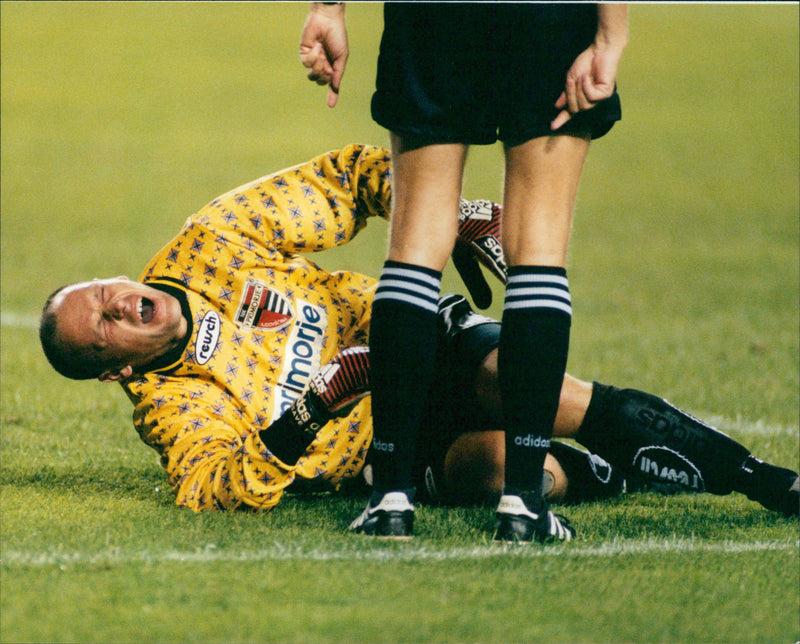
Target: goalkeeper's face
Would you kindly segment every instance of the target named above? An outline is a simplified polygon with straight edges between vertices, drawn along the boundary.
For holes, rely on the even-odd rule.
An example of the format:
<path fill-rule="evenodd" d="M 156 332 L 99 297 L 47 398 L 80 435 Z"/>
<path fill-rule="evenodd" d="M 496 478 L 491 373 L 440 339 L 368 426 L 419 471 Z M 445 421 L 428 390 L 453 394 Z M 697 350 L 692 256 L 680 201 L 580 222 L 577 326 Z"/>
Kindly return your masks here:
<path fill-rule="evenodd" d="M 185 338 L 188 326 L 177 299 L 168 294 L 141 283 L 120 277 L 75 284 L 63 290 L 54 304 L 57 316 L 58 335 L 63 345 L 83 354 L 95 356 L 109 367 L 101 376 L 101 380 L 117 380 L 128 377 L 178 345 Z"/>

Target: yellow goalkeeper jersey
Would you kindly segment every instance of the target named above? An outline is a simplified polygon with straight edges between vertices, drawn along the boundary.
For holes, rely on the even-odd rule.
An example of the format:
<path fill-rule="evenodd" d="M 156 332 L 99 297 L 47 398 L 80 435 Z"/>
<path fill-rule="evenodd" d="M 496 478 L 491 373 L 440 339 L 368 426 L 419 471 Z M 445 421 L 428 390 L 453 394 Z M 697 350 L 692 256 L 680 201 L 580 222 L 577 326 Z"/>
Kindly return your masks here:
<path fill-rule="evenodd" d="M 256 180 L 219 197 L 190 217 L 177 236 L 148 263 L 139 280 L 178 296 L 190 326 L 187 343 L 140 378 L 122 384 L 135 407 L 134 423 L 143 441 L 158 451 L 179 504 L 195 511 L 245 506 L 267 510 L 277 504 L 286 488 L 297 479 L 337 486 L 345 478 L 356 476 L 362 468 L 372 436 L 370 397 L 361 401 L 347 417 L 328 422 L 297 463 L 283 463 L 267 450 L 258 435 L 284 412 L 304 388 L 312 375 L 345 347 L 368 344 L 368 324 L 376 280 L 354 272 L 327 272 L 302 255 L 348 243 L 372 216 L 387 216 L 390 199 L 390 156 L 385 149 L 363 145 L 352 145 Z"/>

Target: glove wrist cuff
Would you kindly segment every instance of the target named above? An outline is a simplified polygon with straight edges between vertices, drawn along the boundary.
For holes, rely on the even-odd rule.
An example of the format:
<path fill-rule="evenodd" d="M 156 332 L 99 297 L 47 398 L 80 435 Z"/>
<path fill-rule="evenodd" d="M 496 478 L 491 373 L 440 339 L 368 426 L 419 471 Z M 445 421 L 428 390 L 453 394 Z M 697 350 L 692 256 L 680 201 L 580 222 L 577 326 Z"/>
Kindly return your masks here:
<path fill-rule="evenodd" d="M 267 449 L 275 456 L 288 465 L 296 463 L 316 437 L 318 431 L 331 419 L 331 415 L 322 401 L 316 393 L 307 389 L 280 417 L 267 428 L 260 431 L 259 436 Z"/>

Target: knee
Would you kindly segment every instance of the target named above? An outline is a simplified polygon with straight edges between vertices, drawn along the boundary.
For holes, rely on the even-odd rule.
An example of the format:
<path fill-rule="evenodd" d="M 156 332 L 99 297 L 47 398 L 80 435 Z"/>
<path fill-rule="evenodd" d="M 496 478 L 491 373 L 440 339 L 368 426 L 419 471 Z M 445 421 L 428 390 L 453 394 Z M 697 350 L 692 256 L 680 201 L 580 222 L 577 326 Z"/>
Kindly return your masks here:
<path fill-rule="evenodd" d="M 454 443 L 448 452 L 445 460 L 444 479 L 445 497 L 449 503 L 479 503 L 493 501 L 503 491 L 505 451 L 503 431 L 494 431 L 476 432 L 462 435 Z"/>

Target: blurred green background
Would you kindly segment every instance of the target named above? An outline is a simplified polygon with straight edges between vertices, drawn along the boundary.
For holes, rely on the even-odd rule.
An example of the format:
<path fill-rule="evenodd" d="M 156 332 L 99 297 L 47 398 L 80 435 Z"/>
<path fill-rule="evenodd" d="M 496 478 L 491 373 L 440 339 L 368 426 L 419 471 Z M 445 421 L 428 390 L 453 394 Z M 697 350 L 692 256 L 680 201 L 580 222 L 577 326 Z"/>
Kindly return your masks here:
<path fill-rule="evenodd" d="M 0 435 L 2 454 L 0 514 L 2 641 L 534 641 L 785 642 L 797 640 L 797 527 L 740 496 L 633 497 L 569 510 L 582 539 L 563 555 L 472 559 L 492 521 L 488 513 L 426 509 L 418 514 L 424 535 L 387 570 L 380 546 L 351 541 L 343 531 L 360 505 L 351 500 L 284 501 L 269 517 L 245 514 L 195 515 L 176 510 L 162 469 L 131 427 L 129 402 L 116 386 L 66 381 L 48 368 L 35 329 L 43 301 L 57 286 L 98 276 L 138 275 L 142 267 L 196 209 L 242 183 L 352 142 L 388 145 L 388 137 L 368 114 L 382 21 L 380 3 L 347 3 L 351 54 L 337 108 L 326 108 L 326 90 L 307 81 L 296 52 L 308 4 L 269 2 L 1 2 L 0 7 L 0 314 Z M 577 204 L 569 264 L 574 313 L 569 370 L 579 377 L 652 391 L 718 426 L 768 460 L 798 469 L 800 186 L 799 16 L 797 3 L 723 4 L 631 4 L 630 39 L 618 76 L 624 119 L 591 148 Z M 387 225 L 375 220 L 352 244 L 317 257 L 327 268 L 352 268 L 377 275 L 385 254 Z M 471 150 L 464 196 L 500 200 L 502 172 L 499 146 Z M 387 626 L 373 618 L 375 607 L 397 609 Z M 447 270 L 444 288 L 462 290 L 454 270 Z M 492 315 L 500 315 L 501 290 L 496 286 Z M 555 602 L 531 602 L 543 588 Z"/>

